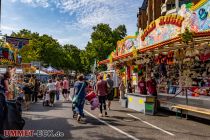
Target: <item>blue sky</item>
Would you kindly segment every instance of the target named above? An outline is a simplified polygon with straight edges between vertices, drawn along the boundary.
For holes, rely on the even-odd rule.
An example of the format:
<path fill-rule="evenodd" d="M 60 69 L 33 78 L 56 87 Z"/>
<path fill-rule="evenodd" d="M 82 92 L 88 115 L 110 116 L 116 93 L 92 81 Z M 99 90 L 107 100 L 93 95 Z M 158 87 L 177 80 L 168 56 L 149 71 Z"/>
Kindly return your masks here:
<path fill-rule="evenodd" d="M 121 24 L 125 24 L 127 28 L 128 35 L 133 35 L 137 29 L 136 25 L 137 23 L 137 16 L 136 16 L 138 9 L 142 4 L 142 0 L 2 0 L 2 33 L 5 34 L 5 33 L 9 34 L 13 31 L 17 31 L 24 28 L 42 34 L 48 34 L 59 41 L 62 44 L 73 44 L 77 46 L 82 49 L 86 46 L 87 43 L 90 39 L 90 35 L 92 31 L 92 27 L 100 23 L 105 23 L 110 24 L 111 27 L 114 28 Z"/>

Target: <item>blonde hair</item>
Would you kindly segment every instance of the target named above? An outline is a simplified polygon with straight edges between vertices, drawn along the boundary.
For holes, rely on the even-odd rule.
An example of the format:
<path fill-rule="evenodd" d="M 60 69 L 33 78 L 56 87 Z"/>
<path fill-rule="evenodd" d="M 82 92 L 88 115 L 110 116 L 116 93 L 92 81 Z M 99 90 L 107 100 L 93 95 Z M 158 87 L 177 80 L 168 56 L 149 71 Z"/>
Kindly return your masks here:
<path fill-rule="evenodd" d="M 77 76 L 77 78 L 79 81 L 83 81 L 84 79 L 84 75 L 80 74 L 82 75 Z"/>

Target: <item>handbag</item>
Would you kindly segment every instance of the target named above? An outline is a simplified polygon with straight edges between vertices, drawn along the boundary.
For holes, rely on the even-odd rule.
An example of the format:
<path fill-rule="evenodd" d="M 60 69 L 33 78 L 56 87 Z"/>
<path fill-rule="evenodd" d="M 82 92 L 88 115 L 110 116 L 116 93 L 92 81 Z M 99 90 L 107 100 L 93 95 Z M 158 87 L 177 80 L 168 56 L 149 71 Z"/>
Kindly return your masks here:
<path fill-rule="evenodd" d="M 79 91 L 77 95 L 74 95 L 73 99 L 72 100 L 72 101 L 75 105 L 78 101 L 79 94 L 80 94 L 85 84 L 84 82 L 82 85 L 82 86 Z"/>

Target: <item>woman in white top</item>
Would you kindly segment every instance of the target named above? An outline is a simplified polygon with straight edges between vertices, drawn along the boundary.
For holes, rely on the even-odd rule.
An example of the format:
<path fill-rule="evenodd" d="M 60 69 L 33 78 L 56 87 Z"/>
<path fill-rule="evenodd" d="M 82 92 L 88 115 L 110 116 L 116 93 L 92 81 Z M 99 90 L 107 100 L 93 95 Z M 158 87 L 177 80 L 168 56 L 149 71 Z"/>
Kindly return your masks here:
<path fill-rule="evenodd" d="M 48 91 L 50 94 L 50 105 L 53 106 L 54 106 L 54 102 L 56 91 L 56 86 L 55 82 L 54 82 L 50 79 L 47 85 Z"/>

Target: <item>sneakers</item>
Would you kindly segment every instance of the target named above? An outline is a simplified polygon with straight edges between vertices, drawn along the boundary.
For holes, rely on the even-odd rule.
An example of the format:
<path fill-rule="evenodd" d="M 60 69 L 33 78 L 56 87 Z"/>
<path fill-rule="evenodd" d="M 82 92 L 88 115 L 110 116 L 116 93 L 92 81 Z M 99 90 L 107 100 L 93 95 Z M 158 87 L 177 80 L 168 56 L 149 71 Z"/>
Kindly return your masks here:
<path fill-rule="evenodd" d="M 79 114 L 77 117 L 77 118 L 78 123 L 81 119 L 81 116 Z"/>
<path fill-rule="evenodd" d="M 103 117 L 103 114 L 101 113 L 100 112 L 99 117 Z"/>
<path fill-rule="evenodd" d="M 106 111 L 105 114 L 106 118 L 108 115 L 108 113 Z"/>

